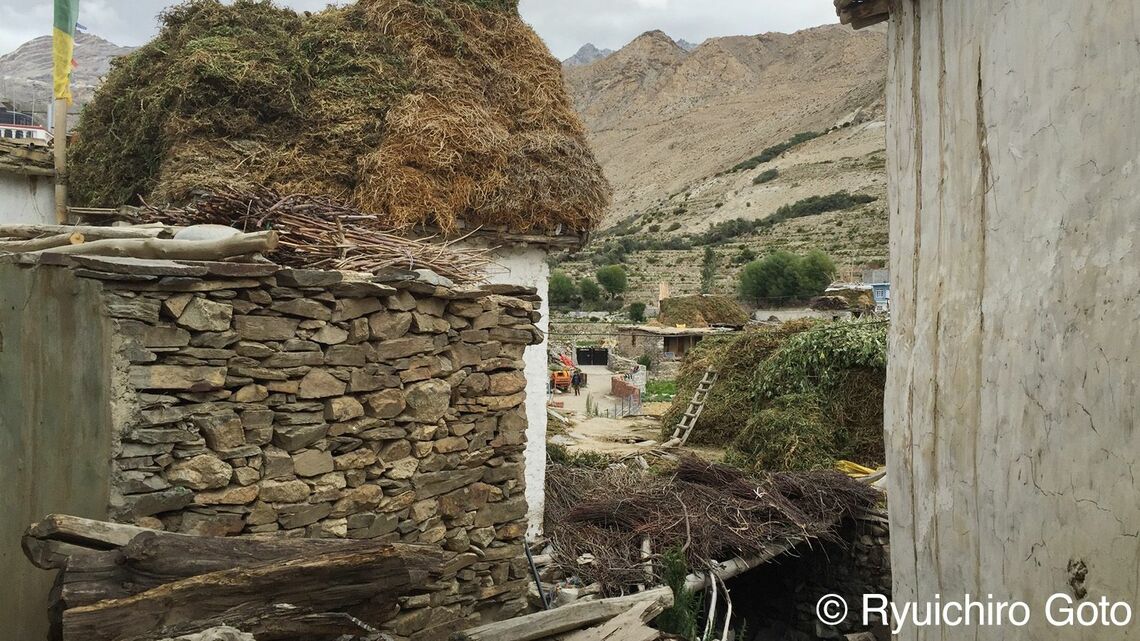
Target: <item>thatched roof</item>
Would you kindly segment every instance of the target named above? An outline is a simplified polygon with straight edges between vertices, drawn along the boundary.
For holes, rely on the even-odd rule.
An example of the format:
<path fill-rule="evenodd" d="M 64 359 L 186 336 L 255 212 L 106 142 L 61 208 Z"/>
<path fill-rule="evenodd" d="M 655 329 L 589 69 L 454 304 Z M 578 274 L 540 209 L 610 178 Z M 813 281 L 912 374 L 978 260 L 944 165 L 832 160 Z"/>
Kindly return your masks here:
<path fill-rule="evenodd" d="M 460 222 L 545 234 L 590 230 L 608 205 L 611 193 L 562 84 L 561 65 L 517 14 L 517 0 L 363 0 L 351 5 L 303 15 L 263 0 L 237 0 L 230 6 L 214 0 L 192 0 L 162 14 L 163 29 L 153 41 L 119 60 L 81 119 L 71 167 L 72 195 L 76 205 L 111 207 L 139 202 L 184 204 L 196 193 L 226 188 L 244 190 L 265 186 L 282 193 L 305 193 L 335 198 L 379 217 L 383 226 L 403 228 L 423 224 L 454 231 Z"/>
<path fill-rule="evenodd" d="M 714 295 L 692 295 L 668 298 L 661 301 L 658 320 L 661 324 L 669 326 L 684 325 L 691 327 L 723 326 L 742 327 L 748 323 L 750 317 L 737 302 L 728 296 Z"/>

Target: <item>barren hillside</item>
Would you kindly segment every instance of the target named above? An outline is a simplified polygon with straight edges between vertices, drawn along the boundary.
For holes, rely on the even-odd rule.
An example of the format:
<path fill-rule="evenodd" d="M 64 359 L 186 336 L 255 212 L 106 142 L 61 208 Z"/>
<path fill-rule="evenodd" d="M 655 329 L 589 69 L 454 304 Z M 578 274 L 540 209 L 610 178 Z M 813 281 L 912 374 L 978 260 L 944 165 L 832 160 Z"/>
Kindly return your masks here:
<path fill-rule="evenodd" d="M 709 39 L 689 53 L 660 30 L 646 33 L 615 53 L 596 62 L 566 69 L 566 80 L 576 104 L 591 131 L 595 148 L 617 190 L 614 214 L 617 218 L 678 190 L 694 180 L 713 174 L 799 131 L 825 129 L 860 106 L 881 113 L 885 79 L 885 36 L 880 30 L 853 31 L 834 24 L 790 34 L 775 33 Z"/>
<path fill-rule="evenodd" d="M 30 110 L 34 99 L 37 112 L 43 112 L 51 96 L 52 68 L 52 36 L 41 36 L 26 42 L 16 49 L 0 57 L 0 99 L 14 101 L 17 107 Z M 74 58 L 77 64 L 72 74 L 73 91 L 78 105 L 84 104 L 90 98 L 101 79 L 109 70 L 112 59 L 132 51 L 132 47 L 122 47 L 94 35 L 81 32 L 77 34 Z"/>
<path fill-rule="evenodd" d="M 884 134 L 885 36 L 881 30 L 854 31 L 834 25 L 793 33 L 711 38 L 689 52 L 661 31 L 648 32 L 602 60 L 564 70 L 572 96 L 591 133 L 591 141 L 616 191 L 605 227 L 583 253 L 569 258 L 563 268 L 576 275 L 590 274 L 599 263 L 624 262 L 631 274 L 629 300 L 655 301 L 658 281 L 670 282 L 674 293 L 691 293 L 699 287 L 700 258 L 705 246 L 714 246 L 720 262 L 716 291 L 732 293 L 743 253 L 763 254 L 774 249 L 825 250 L 846 271 L 884 264 L 887 252 Z M 759 226 L 782 207 L 846 191 L 859 201 L 833 210 Z M 772 146 L 794 143 L 763 156 Z"/>

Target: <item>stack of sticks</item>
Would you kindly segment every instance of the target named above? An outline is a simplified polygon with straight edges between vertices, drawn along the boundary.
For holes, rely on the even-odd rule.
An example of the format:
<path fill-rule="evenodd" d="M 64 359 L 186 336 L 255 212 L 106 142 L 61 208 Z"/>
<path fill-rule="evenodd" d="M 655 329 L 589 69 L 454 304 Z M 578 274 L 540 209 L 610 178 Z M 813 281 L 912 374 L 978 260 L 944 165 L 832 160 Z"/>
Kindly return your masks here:
<path fill-rule="evenodd" d="M 553 562 L 568 576 L 577 576 L 586 584 L 598 583 L 605 595 L 627 593 L 636 585 L 660 583 L 662 577 L 646 577 L 645 539 L 649 539 L 654 554 L 682 551 L 689 567 L 699 569 L 736 557 L 744 559 L 760 557 L 802 542 L 833 539 L 841 520 L 861 513 L 879 501 L 878 491 L 833 470 L 765 474 L 757 479 L 725 466 L 685 456 L 671 474 L 659 474 L 616 466 L 600 471 L 550 465 L 547 472 L 546 529 L 553 551 Z"/>
<path fill-rule="evenodd" d="M 219 191 L 204 196 L 188 206 L 171 210 L 146 206 L 132 213 L 133 222 L 142 223 L 158 222 L 174 225 L 220 224 L 246 231 L 274 230 L 280 234 L 280 243 L 273 257 L 275 262 L 294 267 L 375 272 L 387 268 L 415 269 L 426 268 L 457 283 L 479 282 L 492 262 L 488 250 L 459 249 L 454 242 L 433 242 L 429 239 L 414 240 L 380 230 L 385 222 L 375 215 L 363 213 L 329 198 L 304 194 L 281 195 L 269 189 L 264 188 L 251 191 Z"/>

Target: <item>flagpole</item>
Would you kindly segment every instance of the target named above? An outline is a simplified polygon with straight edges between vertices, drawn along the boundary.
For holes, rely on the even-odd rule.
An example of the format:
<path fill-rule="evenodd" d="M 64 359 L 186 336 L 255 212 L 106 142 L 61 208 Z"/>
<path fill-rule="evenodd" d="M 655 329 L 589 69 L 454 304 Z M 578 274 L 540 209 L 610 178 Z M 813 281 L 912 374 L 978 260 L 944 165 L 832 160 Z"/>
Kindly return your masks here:
<path fill-rule="evenodd" d="M 64 98 L 57 98 L 54 103 L 53 118 L 53 135 L 55 175 L 55 188 L 56 216 L 57 224 L 67 224 L 68 220 L 67 191 L 67 123 L 68 101 Z"/>

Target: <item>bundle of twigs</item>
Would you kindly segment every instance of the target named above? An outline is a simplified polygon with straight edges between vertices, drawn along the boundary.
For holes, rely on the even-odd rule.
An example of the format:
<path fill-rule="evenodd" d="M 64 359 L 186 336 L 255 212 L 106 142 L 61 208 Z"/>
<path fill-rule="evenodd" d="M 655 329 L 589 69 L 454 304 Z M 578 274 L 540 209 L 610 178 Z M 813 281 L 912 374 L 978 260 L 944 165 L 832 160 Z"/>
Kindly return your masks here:
<path fill-rule="evenodd" d="M 281 195 L 271 190 L 263 188 L 251 191 L 218 191 L 201 197 L 189 206 L 175 209 L 141 208 L 133 216 L 136 222 L 159 222 L 176 225 L 221 224 L 247 231 L 274 229 L 281 234 L 280 245 L 273 259 L 288 266 L 320 269 L 338 269 L 374 272 L 383 268 L 429 269 L 456 282 L 465 283 L 480 281 L 491 260 L 487 251 L 456 248 L 455 243 L 414 240 L 378 230 L 383 222 L 378 216 L 361 212 L 329 198 L 304 194 Z"/>
<path fill-rule="evenodd" d="M 690 568 L 705 568 L 715 561 L 759 556 L 794 542 L 832 538 L 842 519 L 862 512 L 879 500 L 877 491 L 834 471 L 779 473 L 751 479 L 735 469 L 690 458 L 684 458 L 670 476 L 617 467 L 601 471 L 550 465 L 547 472 L 546 527 L 554 552 L 554 560 L 567 575 L 576 575 L 586 583 L 599 583 L 605 593 L 617 594 L 645 581 L 645 559 L 641 548 L 647 536 L 656 555 L 672 549 L 683 550 Z"/>

